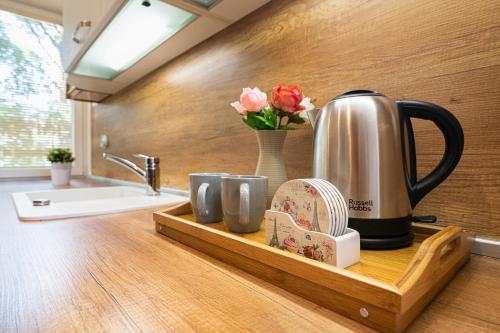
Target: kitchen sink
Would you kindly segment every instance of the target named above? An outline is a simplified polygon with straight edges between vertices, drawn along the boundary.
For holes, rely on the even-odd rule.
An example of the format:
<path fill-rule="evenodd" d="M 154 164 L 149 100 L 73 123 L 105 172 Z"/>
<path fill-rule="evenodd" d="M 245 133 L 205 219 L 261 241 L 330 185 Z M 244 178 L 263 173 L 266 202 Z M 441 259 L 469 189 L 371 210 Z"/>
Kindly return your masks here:
<path fill-rule="evenodd" d="M 130 186 L 113 186 L 105 187 L 62 189 L 22 192 L 13 193 L 12 195 L 18 215 L 21 220 L 44 220 L 65 218 L 122 212 L 148 208 L 172 205 L 187 201 L 187 197 L 166 193 L 162 193 L 158 196 L 147 196 L 144 189 Z M 34 206 L 39 203 L 42 206 Z"/>

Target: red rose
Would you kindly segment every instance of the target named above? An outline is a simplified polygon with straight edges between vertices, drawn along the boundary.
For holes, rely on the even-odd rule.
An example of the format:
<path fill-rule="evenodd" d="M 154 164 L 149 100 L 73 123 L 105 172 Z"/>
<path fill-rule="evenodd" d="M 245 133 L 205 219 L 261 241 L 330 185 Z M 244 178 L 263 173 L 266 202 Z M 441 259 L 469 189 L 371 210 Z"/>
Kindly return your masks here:
<path fill-rule="evenodd" d="M 303 247 L 303 253 L 305 257 L 312 258 L 314 250 L 311 246 L 308 245 Z"/>
<path fill-rule="evenodd" d="M 319 261 L 321 258 L 321 252 L 318 250 L 314 250 L 312 255 L 312 259 Z"/>
<path fill-rule="evenodd" d="M 287 86 L 281 82 L 278 86 L 273 88 L 272 95 L 272 105 L 286 112 L 293 113 L 306 109 L 300 103 L 304 97 L 303 91 L 302 87 L 293 85 Z"/>

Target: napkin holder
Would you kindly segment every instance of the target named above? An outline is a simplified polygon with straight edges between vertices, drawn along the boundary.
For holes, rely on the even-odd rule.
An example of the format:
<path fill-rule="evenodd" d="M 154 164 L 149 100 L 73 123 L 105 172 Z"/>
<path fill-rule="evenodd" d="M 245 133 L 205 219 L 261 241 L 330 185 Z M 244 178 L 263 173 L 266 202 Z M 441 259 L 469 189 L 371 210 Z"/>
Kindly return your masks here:
<path fill-rule="evenodd" d="M 270 246 L 315 260 L 336 266 L 342 268 L 355 264 L 360 260 L 360 234 L 355 230 L 347 228 L 345 234 L 335 237 L 328 234 L 307 230 L 298 226 L 290 215 L 286 213 L 272 210 L 267 210 L 265 214 L 265 234 L 266 244 Z"/>

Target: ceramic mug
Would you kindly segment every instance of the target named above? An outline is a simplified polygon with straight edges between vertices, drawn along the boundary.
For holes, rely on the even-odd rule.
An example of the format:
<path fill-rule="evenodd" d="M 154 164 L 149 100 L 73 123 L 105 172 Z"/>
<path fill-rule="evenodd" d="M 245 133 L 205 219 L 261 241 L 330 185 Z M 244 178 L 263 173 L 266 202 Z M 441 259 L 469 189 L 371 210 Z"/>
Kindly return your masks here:
<path fill-rule="evenodd" d="M 190 183 L 190 193 L 191 205 L 197 222 L 205 224 L 219 222 L 222 220 L 221 192 L 221 177 L 229 174 L 226 173 L 189 173 Z"/>
<path fill-rule="evenodd" d="M 255 232 L 259 230 L 265 214 L 267 198 L 268 177 L 262 176 L 245 176 L 239 175 L 237 176 L 230 175 L 226 176 L 222 176 L 222 205 L 225 222 L 230 231 L 240 233 L 248 233 Z"/>

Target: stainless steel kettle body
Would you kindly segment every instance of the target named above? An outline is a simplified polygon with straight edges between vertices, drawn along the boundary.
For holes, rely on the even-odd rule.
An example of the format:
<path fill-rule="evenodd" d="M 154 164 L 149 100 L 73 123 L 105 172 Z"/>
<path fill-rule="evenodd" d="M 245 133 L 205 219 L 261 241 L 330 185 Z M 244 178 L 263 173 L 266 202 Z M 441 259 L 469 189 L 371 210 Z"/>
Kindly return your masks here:
<path fill-rule="evenodd" d="M 447 177 L 457 165 L 463 149 L 463 133 L 459 123 L 453 115 L 444 109 L 431 103 L 416 101 L 394 101 L 377 92 L 366 90 L 358 90 L 339 95 L 322 108 L 315 120 L 313 173 L 314 177 L 326 179 L 333 183 L 343 195 L 349 208 L 349 226 L 361 232 L 363 248 L 386 248 L 407 246 L 412 243 L 413 236 L 411 232 L 412 211 L 418 201 Z M 443 159 L 436 169 L 420 181 L 416 181 L 416 162 L 414 141 L 410 117 L 432 120 L 444 134 L 446 146 Z"/>

